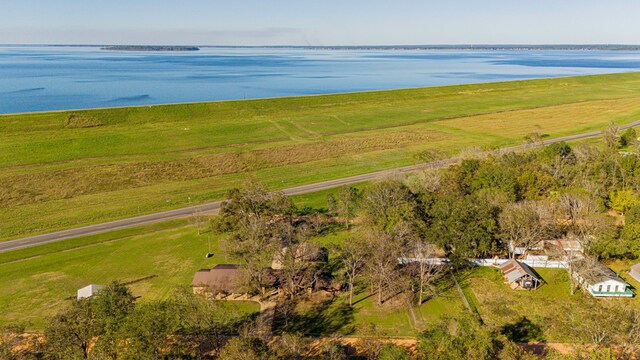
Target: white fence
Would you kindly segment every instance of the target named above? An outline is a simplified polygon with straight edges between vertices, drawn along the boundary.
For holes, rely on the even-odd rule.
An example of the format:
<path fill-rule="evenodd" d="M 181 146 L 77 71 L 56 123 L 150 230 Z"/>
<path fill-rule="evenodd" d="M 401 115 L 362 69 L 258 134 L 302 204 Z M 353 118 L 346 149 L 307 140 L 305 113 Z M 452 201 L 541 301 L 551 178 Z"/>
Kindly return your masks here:
<path fill-rule="evenodd" d="M 517 260 L 531 267 L 546 268 L 568 268 L 568 261 L 539 259 L 527 259 L 521 260 Z M 445 258 L 401 258 L 398 262 L 405 264 L 415 262 L 423 262 L 432 265 L 445 265 L 450 263 L 449 259 Z M 498 266 L 510 260 L 508 259 L 467 259 L 473 264 L 477 266 Z"/>

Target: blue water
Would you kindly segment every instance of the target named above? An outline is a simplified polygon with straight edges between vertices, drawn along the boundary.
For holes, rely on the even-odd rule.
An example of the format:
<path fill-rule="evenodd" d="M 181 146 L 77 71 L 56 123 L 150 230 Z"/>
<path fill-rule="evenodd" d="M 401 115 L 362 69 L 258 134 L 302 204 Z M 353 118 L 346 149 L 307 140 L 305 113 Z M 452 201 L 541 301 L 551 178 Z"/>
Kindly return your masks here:
<path fill-rule="evenodd" d="M 163 52 L 159 53 L 110 51 L 84 47 L 0 46 L 0 113 L 8 113 L 68 109 L 271 97 L 470 83 L 635 71 L 640 70 L 640 52 L 586 51 L 424 51 L 391 50 L 381 51 L 347 50 L 261 49 L 235 49 L 205 48 L 196 52 Z"/>

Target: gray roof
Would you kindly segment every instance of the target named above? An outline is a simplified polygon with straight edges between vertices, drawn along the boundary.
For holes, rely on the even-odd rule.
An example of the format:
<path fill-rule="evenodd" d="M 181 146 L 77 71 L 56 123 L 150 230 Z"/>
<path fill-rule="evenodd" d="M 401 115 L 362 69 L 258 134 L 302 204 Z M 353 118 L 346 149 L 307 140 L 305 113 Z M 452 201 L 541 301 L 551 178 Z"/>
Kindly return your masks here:
<path fill-rule="evenodd" d="M 630 275 L 635 279 L 638 281 L 640 281 L 640 263 L 637 264 L 632 266 L 631 268 Z"/>
<path fill-rule="evenodd" d="M 590 284 L 595 284 L 609 280 L 611 280 L 626 284 L 626 283 L 619 275 L 609 268 L 603 264 L 599 262 L 586 259 L 582 259 L 574 262 L 574 266 L 575 270 L 584 280 Z"/>
<path fill-rule="evenodd" d="M 511 259 L 499 266 L 498 266 L 502 271 L 504 275 L 509 281 L 511 283 L 520 279 L 523 277 L 528 276 L 539 281 L 541 280 L 526 264 L 518 262 L 517 260 Z"/>

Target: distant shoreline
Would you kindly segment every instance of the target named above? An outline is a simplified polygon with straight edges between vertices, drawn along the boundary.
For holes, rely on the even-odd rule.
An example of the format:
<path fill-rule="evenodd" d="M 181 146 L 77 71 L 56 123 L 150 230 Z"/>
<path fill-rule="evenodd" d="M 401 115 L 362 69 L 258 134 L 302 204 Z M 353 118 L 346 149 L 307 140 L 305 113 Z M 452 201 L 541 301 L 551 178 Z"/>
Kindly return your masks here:
<path fill-rule="evenodd" d="M 221 48 L 244 49 L 281 49 L 336 50 L 448 50 L 481 51 L 533 51 L 546 50 L 569 51 L 592 51 L 596 50 L 605 51 L 640 51 L 640 45 L 604 44 L 564 44 L 560 45 L 528 44 L 512 44 L 446 45 L 330 45 L 322 46 L 300 45 L 207 45 L 181 46 L 143 45 L 103 45 L 95 44 L 91 45 L 69 44 L 44 44 L 38 45 L 34 44 L 33 46 L 70 47 L 99 47 L 106 50 L 152 51 L 196 51 L 202 48 Z M 3 46 L 31 46 L 15 44 Z"/>
<path fill-rule="evenodd" d="M 172 52 L 193 51 L 197 51 L 201 48 L 190 46 L 157 46 L 135 45 L 128 45 L 126 46 L 118 45 L 116 46 L 104 46 L 100 48 L 101 50 L 118 51 L 167 51 Z"/>

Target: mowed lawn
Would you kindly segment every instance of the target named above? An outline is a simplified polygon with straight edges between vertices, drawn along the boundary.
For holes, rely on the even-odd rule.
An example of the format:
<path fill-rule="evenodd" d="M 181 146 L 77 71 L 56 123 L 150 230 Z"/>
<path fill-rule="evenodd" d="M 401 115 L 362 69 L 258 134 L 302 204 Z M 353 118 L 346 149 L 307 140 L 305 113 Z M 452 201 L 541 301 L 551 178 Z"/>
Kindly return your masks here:
<path fill-rule="evenodd" d="M 521 143 L 525 135 L 534 131 L 553 137 L 603 128 L 610 122 L 624 123 L 640 118 L 640 73 L 619 74 L 331 95 L 173 105 L 0 116 L 0 240 L 158 211 L 223 198 L 226 190 L 240 184 L 250 173 L 276 189 L 417 163 L 422 153 L 433 149 L 452 154 L 470 146 L 493 147 Z M 70 126 L 64 125 L 70 117 L 74 120 Z"/>
<path fill-rule="evenodd" d="M 189 225 L 147 233 L 78 248 L 45 254 L 24 260 L 0 264 L 0 323 L 6 322 L 23 321 L 31 323 L 30 328 L 41 328 L 47 318 L 55 314 L 71 302 L 67 298 L 76 295 L 76 290 L 89 284 L 106 284 L 115 280 L 122 282 L 134 282 L 129 285 L 134 295 L 139 296 L 141 301 L 165 299 L 181 287 L 189 287 L 194 273 L 199 269 L 212 267 L 220 263 L 228 262 L 217 250 L 218 239 L 212 236 L 211 247 L 215 257 L 204 259 L 208 249 L 207 235 L 198 236 L 195 227 Z M 248 312 L 258 311 L 258 304 L 237 302 L 230 302 L 229 305 Z M 153 278 L 135 282 L 152 276 Z"/>

